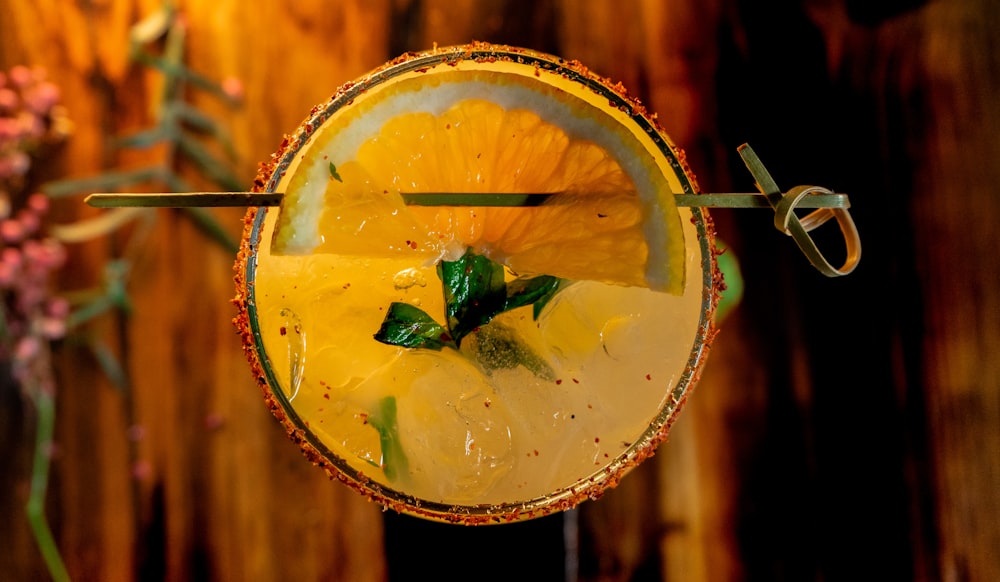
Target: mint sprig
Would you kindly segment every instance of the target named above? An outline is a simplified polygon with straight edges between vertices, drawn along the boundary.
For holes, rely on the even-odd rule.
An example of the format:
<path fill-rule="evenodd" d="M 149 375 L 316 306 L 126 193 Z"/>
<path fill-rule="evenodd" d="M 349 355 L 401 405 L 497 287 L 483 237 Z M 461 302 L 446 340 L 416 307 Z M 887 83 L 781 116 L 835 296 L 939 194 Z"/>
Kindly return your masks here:
<path fill-rule="evenodd" d="M 380 342 L 401 347 L 440 350 L 447 347 L 459 350 L 463 338 L 489 324 L 497 315 L 520 307 L 535 305 L 534 318 L 538 317 L 541 308 L 565 283 L 561 278 L 547 275 L 519 278 L 508 283 L 505 279 L 504 267 L 485 256 L 477 254 L 471 248 L 457 261 L 440 261 L 436 270 L 442 282 L 445 305 L 445 325 L 438 324 L 434 318 L 419 308 L 406 303 L 395 302 L 391 304 L 380 328 L 373 338 Z M 536 362 L 528 368 L 534 371 L 540 369 Z"/>

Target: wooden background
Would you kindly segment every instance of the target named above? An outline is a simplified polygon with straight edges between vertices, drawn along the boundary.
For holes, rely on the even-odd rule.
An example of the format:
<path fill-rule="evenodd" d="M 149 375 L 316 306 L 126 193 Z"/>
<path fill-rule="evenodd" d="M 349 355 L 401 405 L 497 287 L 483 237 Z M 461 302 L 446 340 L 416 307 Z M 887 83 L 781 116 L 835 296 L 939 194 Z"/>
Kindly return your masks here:
<path fill-rule="evenodd" d="M 69 344 L 58 348 L 58 426 L 48 513 L 71 575 L 77 580 L 306 580 L 506 579 L 537 561 L 534 580 L 914 580 L 979 581 L 1000 580 L 1000 325 L 997 222 L 1000 217 L 1000 5 L 992 0 L 778 0 L 577 0 L 519 1 L 371 0 L 251 2 L 178 0 L 188 27 L 188 64 L 213 78 L 241 78 L 247 91 L 243 108 L 234 111 L 195 91 L 191 100 L 227 123 L 239 148 L 239 174 L 248 181 L 281 139 L 339 86 L 403 51 L 478 39 L 522 45 L 574 58 L 623 83 L 646 102 L 690 159 L 704 191 L 746 190 L 753 185 L 734 154 L 738 144 L 750 141 L 781 187 L 815 183 L 850 194 L 865 250 L 861 266 L 848 278 L 828 281 L 810 268 L 789 240 L 773 230 L 766 212 L 716 211 L 719 232 L 739 255 L 747 282 L 743 305 L 725 322 L 705 374 L 669 443 L 606 497 L 573 513 L 508 527 L 470 529 L 430 524 L 385 513 L 308 465 L 268 413 L 246 367 L 231 321 L 231 255 L 211 244 L 175 213 L 163 210 L 130 280 L 135 309 L 130 318 L 101 320 L 93 329 L 126 361 L 133 385 L 126 394 L 113 389 L 87 353 Z M 133 167 L 158 152 L 115 153 L 106 137 L 150 124 L 159 77 L 128 63 L 127 28 L 159 5 L 155 0 L 0 1 L 0 71 L 17 64 L 43 65 L 62 89 L 76 131 L 36 178 L 81 177 L 109 167 Z M 0 580 L 39 580 L 47 578 L 23 516 L 34 423 L 31 409 L 6 385 L 0 403 Z M 110 239 L 75 248 L 59 283 L 68 290 L 95 283 L 116 243 Z M 62 220 L 95 214 L 76 199 L 56 209 Z M 240 233 L 240 211 L 216 213 L 233 235 Z"/>

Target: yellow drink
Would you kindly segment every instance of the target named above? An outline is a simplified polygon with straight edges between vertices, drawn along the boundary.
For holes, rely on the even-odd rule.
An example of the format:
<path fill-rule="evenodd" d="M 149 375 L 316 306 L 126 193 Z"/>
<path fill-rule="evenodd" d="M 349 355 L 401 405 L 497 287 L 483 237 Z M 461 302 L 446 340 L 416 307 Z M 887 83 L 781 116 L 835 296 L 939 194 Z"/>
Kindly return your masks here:
<path fill-rule="evenodd" d="M 565 281 L 536 313 L 533 304 L 502 311 L 457 342 L 430 350 L 375 341 L 392 304 L 411 305 L 438 321 L 445 321 L 446 293 L 436 263 L 457 258 L 454 241 L 428 253 L 379 252 L 377 235 L 361 252 L 271 253 L 278 211 L 252 210 L 238 277 L 249 354 L 275 410 L 308 456 L 339 478 L 385 505 L 421 516 L 470 523 L 487 523 L 532 517 L 572 506 L 614 484 L 631 466 L 648 456 L 662 439 L 700 369 L 708 342 L 716 291 L 710 228 L 700 210 L 679 209 L 685 278 L 668 293 L 638 285 L 612 284 L 589 280 Z M 362 121 L 386 116 L 377 88 L 439 66 L 461 71 L 465 67 L 527 76 L 543 66 L 550 86 L 605 106 L 619 94 L 583 73 L 546 56 L 477 46 L 484 58 L 453 62 L 455 53 L 436 52 L 395 65 L 368 79 L 363 91 L 339 94 L 282 154 L 273 170 L 265 173 L 268 189 L 284 192 L 318 179 L 306 151 L 322 142 L 330 153 L 351 137 L 359 123 L 341 121 L 337 114 L 350 106 L 365 108 Z M 639 111 L 631 111 L 615 120 L 637 140 L 651 140 L 651 160 L 642 162 L 675 193 L 692 192 L 693 184 L 676 153 Z M 518 81 L 497 99 L 512 107 L 521 90 Z M 507 268 L 503 276 L 510 286 L 519 275 Z M 323 138 L 325 130 L 346 136 L 339 141 Z M 513 55 L 526 63 L 495 61 Z M 341 185 L 330 183 L 326 199 Z M 466 95 L 445 98 L 463 103 Z M 534 210 L 521 209 L 520 221 Z"/>

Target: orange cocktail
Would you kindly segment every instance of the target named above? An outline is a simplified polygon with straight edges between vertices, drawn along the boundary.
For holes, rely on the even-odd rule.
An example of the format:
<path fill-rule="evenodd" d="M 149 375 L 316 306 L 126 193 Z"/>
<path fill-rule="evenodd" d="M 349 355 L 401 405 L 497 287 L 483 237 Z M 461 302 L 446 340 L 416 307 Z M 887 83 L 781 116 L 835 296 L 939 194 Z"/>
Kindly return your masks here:
<path fill-rule="evenodd" d="M 261 172 L 257 189 L 285 192 L 281 209 L 251 209 L 237 270 L 238 307 L 248 355 L 274 411 L 309 457 L 340 479 L 387 506 L 424 517 L 469 523 L 491 523 L 539 516 L 600 495 L 661 442 L 704 364 L 718 288 L 711 224 L 702 209 L 675 207 L 672 195 L 697 191 L 681 156 L 639 104 L 618 88 L 574 63 L 524 50 L 480 44 L 404 56 L 343 89 L 310 117 Z"/>

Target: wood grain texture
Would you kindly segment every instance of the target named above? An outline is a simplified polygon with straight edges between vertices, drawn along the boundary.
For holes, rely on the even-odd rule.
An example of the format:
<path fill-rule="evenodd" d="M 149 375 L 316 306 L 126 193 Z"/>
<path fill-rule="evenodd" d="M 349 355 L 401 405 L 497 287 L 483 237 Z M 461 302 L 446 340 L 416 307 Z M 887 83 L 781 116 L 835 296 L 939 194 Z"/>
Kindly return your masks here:
<path fill-rule="evenodd" d="M 716 211 L 718 231 L 740 258 L 747 284 L 743 305 L 723 323 L 707 368 L 666 445 L 615 489 L 572 515 L 504 528 L 460 529 L 389 516 L 308 464 L 266 411 L 231 327 L 231 255 L 211 244 L 177 211 L 160 211 L 131 275 L 132 317 L 103 319 L 91 329 L 126 361 L 132 385 L 127 393 L 116 392 L 85 351 L 69 343 L 58 348 L 58 444 L 47 512 L 75 580 L 407 580 L 482 569 L 484 547 L 505 558 L 489 565 L 486 578 L 516 577 L 523 557 L 537 558 L 548 578 L 557 579 L 566 559 L 575 580 L 714 580 L 887 579 L 982 581 L 1000 579 L 1000 328 L 998 244 L 1000 128 L 1000 6 L 989 0 L 919 1 L 791 0 L 768 4 L 739 0 L 364 1 L 179 2 L 187 27 L 188 64 L 211 77 L 241 79 L 246 101 L 237 111 L 193 89 L 190 100 L 227 124 L 239 151 L 238 174 L 249 181 L 280 140 L 341 85 L 400 52 L 476 40 L 517 44 L 581 60 L 598 73 L 622 82 L 658 114 L 662 127 L 685 150 L 704 191 L 741 191 L 754 186 L 734 150 L 749 141 L 782 188 L 811 183 L 849 193 L 866 252 L 856 273 L 839 281 L 821 278 L 758 211 Z M 44 66 L 61 88 L 76 131 L 57 155 L 39 169 L 38 180 L 87 175 L 108 167 L 133 167 L 157 158 L 159 150 L 115 152 L 106 138 L 151 124 L 160 75 L 134 67 L 127 57 L 127 27 L 159 5 L 153 0 L 78 2 L 0 0 L 0 70 L 21 63 Z M 43 567 L 22 516 L 33 429 L 31 409 L 5 384 L 0 399 L 0 512 L 0 579 L 44 579 Z M 58 284 L 67 290 L 93 285 L 122 239 L 115 237 L 75 248 Z M 96 213 L 74 199 L 54 209 L 61 222 Z M 234 236 L 240 233 L 241 212 L 219 208 L 215 214 Z"/>

